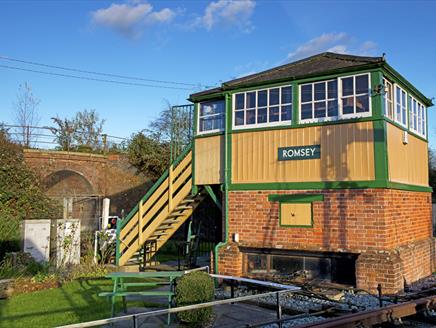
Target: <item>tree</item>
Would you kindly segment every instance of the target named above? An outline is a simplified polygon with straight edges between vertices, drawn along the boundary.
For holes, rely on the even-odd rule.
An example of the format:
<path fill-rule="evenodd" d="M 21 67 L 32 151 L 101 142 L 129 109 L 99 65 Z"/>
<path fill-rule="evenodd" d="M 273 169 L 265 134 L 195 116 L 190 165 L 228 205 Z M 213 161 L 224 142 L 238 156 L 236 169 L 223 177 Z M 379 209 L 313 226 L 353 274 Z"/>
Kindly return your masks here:
<path fill-rule="evenodd" d="M 141 172 L 145 174 L 153 180 L 157 179 L 167 167 L 170 153 L 169 144 L 160 142 L 159 141 L 148 136 L 142 131 L 133 135 L 130 140 L 127 147 L 127 151 L 129 162 Z"/>
<path fill-rule="evenodd" d="M 167 101 L 165 110 L 161 111 L 158 118 L 150 123 L 148 128 L 133 135 L 128 143 L 127 150 L 130 163 L 134 166 L 141 172 L 153 179 L 157 179 L 169 165 L 171 157 L 175 159 L 191 141 L 191 117 L 192 113 L 184 108 L 172 107 Z"/>
<path fill-rule="evenodd" d="M 40 103 L 39 99 L 35 97 L 32 91 L 31 85 L 26 82 L 22 85 L 20 85 L 16 100 L 12 107 L 14 107 L 16 124 L 20 126 L 21 132 L 21 142 L 24 146 L 29 147 L 33 141 L 34 127 L 39 124 L 40 118 L 38 111 L 38 107 Z"/>
<path fill-rule="evenodd" d="M 101 139 L 102 135 L 103 127 L 105 120 L 100 120 L 98 113 L 94 110 L 86 110 L 79 112 L 78 111 L 72 119 L 65 118 L 63 119 L 58 116 L 52 118 L 57 127 L 51 129 L 56 139 L 56 141 L 62 150 L 89 151 L 101 151 L 104 145 Z"/>
<path fill-rule="evenodd" d="M 8 137 L 6 133 L 0 133 L 0 261 L 4 252 L 19 250 L 20 232 L 20 224 L 23 219 L 48 219 L 57 217 L 60 213 L 59 207 L 44 194 L 39 180 L 25 164 L 21 146 L 13 143 Z"/>

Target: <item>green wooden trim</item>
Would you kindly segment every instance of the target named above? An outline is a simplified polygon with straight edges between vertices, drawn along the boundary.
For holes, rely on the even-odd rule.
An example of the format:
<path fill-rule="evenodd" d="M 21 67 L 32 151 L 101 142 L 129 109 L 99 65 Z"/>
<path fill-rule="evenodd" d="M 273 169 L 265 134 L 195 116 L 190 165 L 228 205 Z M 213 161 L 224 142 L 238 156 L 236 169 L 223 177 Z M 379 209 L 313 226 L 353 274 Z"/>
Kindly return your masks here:
<path fill-rule="evenodd" d="M 394 189 L 409 191 L 424 192 L 428 192 L 432 193 L 433 192 L 433 188 L 428 186 L 420 186 L 407 184 L 389 181 L 387 183 L 387 188 Z"/>
<path fill-rule="evenodd" d="M 321 182 L 294 182 L 272 183 L 250 183 L 230 184 L 229 189 L 231 191 L 241 191 L 264 190 L 314 190 L 337 189 L 394 189 L 425 192 L 433 192 L 431 187 L 412 185 L 400 183 L 392 182 L 384 180 L 384 181 L 371 180 L 369 181 L 343 181 Z"/>
<path fill-rule="evenodd" d="M 225 95 L 226 94 L 222 91 L 218 91 L 213 93 L 192 97 L 192 95 L 187 99 L 188 101 L 195 102 L 200 102 L 205 101 L 222 99 Z"/>
<path fill-rule="evenodd" d="M 279 224 L 281 227 L 285 227 L 302 228 L 313 228 L 314 224 L 313 217 L 313 205 L 310 201 L 311 211 L 311 223 L 308 225 L 296 225 L 282 224 L 282 212 L 281 205 L 282 203 L 279 204 Z M 289 202 L 282 202 L 285 203 L 291 203 Z M 300 202 L 296 202 L 294 203 L 298 203 Z"/>
<path fill-rule="evenodd" d="M 194 105 L 193 125 L 192 123 L 193 129 L 193 134 L 194 140 L 192 140 L 192 153 L 191 170 L 192 174 L 191 175 L 192 183 L 191 194 L 195 196 L 198 192 L 198 188 L 196 184 L 195 183 L 195 159 L 196 161 L 195 152 L 195 138 L 197 133 L 198 121 L 198 111 L 199 107 L 197 102 Z"/>
<path fill-rule="evenodd" d="M 120 236 L 121 226 L 121 222 L 117 222 L 116 229 L 116 241 L 115 258 L 115 262 L 118 267 L 119 264 L 119 260 L 121 256 L 120 247 Z M 123 220 L 124 222 L 124 217 Z"/>
<path fill-rule="evenodd" d="M 228 244 L 229 222 L 228 224 L 229 216 L 229 186 L 231 182 L 231 148 L 232 144 L 230 131 L 232 126 L 232 97 L 229 93 L 225 95 L 226 105 L 225 123 L 224 146 L 224 167 L 225 165 L 224 172 L 224 219 L 225 223 L 224 232 L 224 240 L 216 245 L 214 249 L 214 269 L 215 273 L 218 273 L 218 255 L 219 249 L 223 247 Z M 215 281 L 216 285 L 219 282 Z"/>
<path fill-rule="evenodd" d="M 275 194 L 271 194 L 267 196 L 269 201 L 274 201 L 290 203 L 310 203 L 316 201 L 323 201 L 324 199 L 324 195 L 322 194 L 297 194 L 291 195 Z"/>
<path fill-rule="evenodd" d="M 375 180 L 383 181 L 387 181 L 389 177 L 387 158 L 387 145 L 386 128 L 386 124 L 384 120 L 377 121 L 373 121 L 373 125 L 374 143 L 373 141 L 374 149 L 374 158 Z"/>
<path fill-rule="evenodd" d="M 375 118 L 383 118 L 384 100 L 383 95 L 380 93 L 376 94 L 373 90 L 374 90 L 375 86 L 379 85 L 383 86 L 383 76 L 381 70 L 377 70 L 370 73 L 371 86 L 372 94 L 371 93 L 372 117 Z"/>
<path fill-rule="evenodd" d="M 222 211 L 222 205 L 218 198 L 211 187 L 209 185 L 205 185 L 204 187 L 207 192 L 211 198 L 218 208 Z"/>

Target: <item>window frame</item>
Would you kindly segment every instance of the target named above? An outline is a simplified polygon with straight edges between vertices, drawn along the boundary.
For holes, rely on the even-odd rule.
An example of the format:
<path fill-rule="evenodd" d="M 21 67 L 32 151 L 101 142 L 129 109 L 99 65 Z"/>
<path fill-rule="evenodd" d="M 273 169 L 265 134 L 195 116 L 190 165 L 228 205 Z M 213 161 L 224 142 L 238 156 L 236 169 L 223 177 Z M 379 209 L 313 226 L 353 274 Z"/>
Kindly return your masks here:
<path fill-rule="evenodd" d="M 312 82 L 299 84 L 299 124 L 313 123 L 317 123 L 343 120 L 357 118 L 372 117 L 371 84 L 371 76 L 370 72 L 341 76 L 331 79 L 314 81 Z M 314 104 L 317 102 L 325 101 L 328 106 L 328 101 L 337 100 L 338 108 L 338 115 L 333 117 L 328 117 L 303 119 L 301 117 L 303 101 L 301 101 L 302 97 L 301 89 L 303 85 L 312 85 L 312 93 L 314 92 L 315 83 L 325 82 L 326 86 L 326 100 L 315 101 L 314 94 L 311 102 L 312 104 L 312 113 L 314 117 L 315 108 Z M 354 87 L 353 94 L 345 97 L 352 97 L 355 99 L 357 96 L 368 95 L 368 111 L 366 112 L 356 113 L 356 100 L 354 103 L 354 112 L 349 114 L 343 114 L 342 87 L 342 79 L 348 78 L 352 77 Z M 368 76 L 368 93 L 361 93 L 357 94 L 355 88 L 355 82 L 357 76 Z M 328 98 L 328 82 L 332 81 L 337 80 L 337 98 Z M 326 111 L 328 114 L 328 108 L 327 106 Z M 310 102 L 304 102 L 305 105 Z"/>
<path fill-rule="evenodd" d="M 285 85 L 274 86 L 270 87 L 244 91 L 232 93 L 232 130 L 238 130 L 251 129 L 268 127 L 283 126 L 291 126 L 292 122 L 293 114 L 293 105 L 294 101 L 293 92 L 293 84 L 283 84 Z M 279 89 L 279 101 L 277 105 L 270 105 L 270 89 Z M 281 120 L 281 106 L 291 106 L 291 116 L 290 120 Z M 282 103 L 282 88 L 290 88 L 291 92 L 291 103 Z M 267 112 L 267 122 L 261 123 L 257 123 L 258 111 L 259 107 L 260 109 L 266 108 Z M 279 120 L 277 121 L 269 122 L 270 112 L 271 107 L 279 107 Z M 246 114 L 247 110 L 255 110 L 256 123 L 252 124 L 246 124 Z M 258 107 L 258 93 L 262 91 L 266 91 L 267 95 L 266 106 Z M 255 91 L 255 107 L 247 108 L 247 94 Z M 236 109 L 236 95 L 244 94 L 244 109 Z M 241 112 L 242 110 L 244 113 L 244 125 L 236 125 L 236 112 Z"/>
<path fill-rule="evenodd" d="M 394 121 L 395 113 L 395 101 L 394 97 L 395 93 L 395 83 L 394 83 L 390 81 L 385 77 L 383 77 L 384 87 L 385 87 L 384 94 L 384 110 L 383 115 L 387 118 L 393 121 Z M 390 100 L 387 96 L 387 88 L 388 88 L 387 84 L 389 84 L 391 88 L 391 98 Z M 389 117 L 388 106 L 387 107 L 389 101 L 390 102 L 392 107 L 392 115 L 390 116 Z"/>
<path fill-rule="evenodd" d="M 394 122 L 395 122 L 403 127 L 407 129 L 409 128 L 409 124 L 408 119 L 406 116 L 405 123 L 403 123 L 402 119 L 402 115 L 399 121 L 397 115 L 397 107 L 398 103 L 397 98 L 397 87 L 400 91 L 400 95 L 401 95 L 401 92 L 401 91 L 405 93 L 405 98 L 404 96 L 405 102 L 405 112 L 404 110 L 405 115 L 408 116 L 408 110 L 409 112 L 408 103 L 409 96 L 408 92 L 399 85 L 396 83 L 394 83 Z M 401 100 L 400 105 L 401 113 L 403 113 L 403 103 Z M 401 98 L 399 99 L 403 99 L 402 96 L 399 97 Z"/>
<path fill-rule="evenodd" d="M 197 135 L 211 134 L 216 133 L 223 132 L 225 129 L 225 124 L 226 108 L 226 104 L 225 100 L 205 100 L 207 101 L 200 102 L 198 103 L 197 110 L 197 127 L 196 129 Z M 222 116 L 223 118 L 223 127 L 218 129 L 208 130 L 204 131 L 200 131 L 200 119 L 206 117 L 210 117 L 213 116 Z M 213 103 L 214 102 L 223 102 L 224 106 L 224 110 L 223 113 L 212 114 L 207 116 L 201 116 L 201 104 L 209 103 Z"/>
<path fill-rule="evenodd" d="M 339 110 L 339 91 L 338 78 L 334 78 L 336 79 L 331 79 L 312 82 L 299 84 L 299 123 L 309 123 L 326 122 L 339 120 L 340 115 Z M 319 118 L 315 118 L 315 103 L 319 103 L 324 102 L 326 103 L 326 112 L 328 116 L 328 102 L 333 100 L 337 100 L 338 111 L 338 115 L 333 117 L 326 116 Z M 325 86 L 326 98 L 323 100 L 315 100 L 315 84 L 324 82 Z M 302 87 L 306 85 L 312 85 L 312 98 L 311 102 L 302 102 Z M 301 118 L 302 108 L 302 104 L 312 103 L 312 118 L 304 119 Z M 338 94 L 336 98 L 328 98 L 328 82 L 332 81 L 336 81 Z"/>
<path fill-rule="evenodd" d="M 426 138 L 427 131 L 426 114 L 426 108 L 421 102 L 411 95 L 409 93 L 409 130 L 414 133 L 421 137 Z M 416 113 L 413 113 L 413 102 L 415 102 L 416 106 Z M 415 114 L 416 116 L 416 125 L 410 123 L 414 123 L 413 121 Z M 420 128 L 421 126 L 421 130 L 420 132 Z"/>
<path fill-rule="evenodd" d="M 338 95 L 339 119 L 361 118 L 366 117 L 372 117 L 372 112 L 371 89 L 372 91 L 371 82 L 371 73 L 367 73 L 363 73 L 357 74 L 338 77 Z M 353 77 L 353 95 L 344 96 L 347 98 L 354 97 L 354 113 L 344 114 L 343 111 L 343 102 L 342 98 L 344 98 L 343 94 L 342 79 L 351 78 L 349 77 Z M 368 79 L 368 93 L 356 93 L 356 77 L 361 76 L 365 76 L 363 75 L 367 75 Z M 356 97 L 365 95 L 368 95 L 368 111 L 366 112 L 356 113 L 356 107 L 357 103 L 356 101 Z"/>

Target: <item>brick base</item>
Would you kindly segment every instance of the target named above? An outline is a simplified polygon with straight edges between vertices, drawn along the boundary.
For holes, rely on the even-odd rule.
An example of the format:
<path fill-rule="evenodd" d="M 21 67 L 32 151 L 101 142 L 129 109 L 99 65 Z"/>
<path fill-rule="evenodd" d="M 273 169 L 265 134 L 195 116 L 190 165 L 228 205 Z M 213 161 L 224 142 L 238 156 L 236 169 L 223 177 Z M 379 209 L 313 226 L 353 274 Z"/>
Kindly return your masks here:
<path fill-rule="evenodd" d="M 431 194 L 427 193 L 384 189 L 346 189 L 348 190 L 280 191 L 241 191 L 229 192 L 229 241 L 234 233 L 239 233 L 239 243 L 230 243 L 219 250 L 219 273 L 239 276 L 244 274 L 242 270 L 242 255 L 238 246 L 254 248 L 275 248 L 287 250 L 342 252 L 357 254 L 356 275 L 357 287 L 374 292 L 380 282 L 385 293 L 394 293 L 402 290 L 405 284 L 409 284 L 430 275 L 434 268 L 435 247 L 432 235 L 431 210 Z M 313 203 L 313 228 L 286 227 L 280 226 L 278 216 L 279 203 L 268 201 L 268 194 L 324 194 L 324 201 Z"/>

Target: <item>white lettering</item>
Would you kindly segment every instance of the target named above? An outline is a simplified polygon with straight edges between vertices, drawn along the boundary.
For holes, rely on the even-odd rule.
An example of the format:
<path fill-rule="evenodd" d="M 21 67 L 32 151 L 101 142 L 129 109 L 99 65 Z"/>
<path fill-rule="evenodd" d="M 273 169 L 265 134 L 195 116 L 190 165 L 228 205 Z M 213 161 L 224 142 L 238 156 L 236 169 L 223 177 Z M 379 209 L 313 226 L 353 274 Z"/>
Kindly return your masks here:
<path fill-rule="evenodd" d="M 316 151 L 316 148 L 313 148 L 312 150 L 311 148 L 312 156 L 314 156 L 314 152 Z"/>
<path fill-rule="evenodd" d="M 285 150 L 283 150 L 282 155 L 283 158 L 287 158 L 288 156 L 287 151 Z"/>

